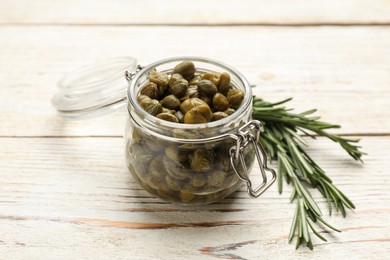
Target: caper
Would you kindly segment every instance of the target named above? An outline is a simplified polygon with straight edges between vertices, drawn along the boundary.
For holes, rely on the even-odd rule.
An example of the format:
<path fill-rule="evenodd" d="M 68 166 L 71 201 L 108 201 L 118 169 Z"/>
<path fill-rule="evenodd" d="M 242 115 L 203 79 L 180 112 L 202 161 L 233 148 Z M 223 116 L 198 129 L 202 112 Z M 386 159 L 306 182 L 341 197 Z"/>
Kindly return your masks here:
<path fill-rule="evenodd" d="M 155 83 L 151 82 L 147 82 L 142 88 L 140 93 L 141 95 L 145 95 L 151 98 L 152 99 L 157 99 L 159 96 L 159 91 L 158 87 Z"/>
<path fill-rule="evenodd" d="M 212 105 L 212 98 L 209 96 L 203 94 L 199 96 L 199 100 L 200 99 L 205 102 L 205 103 L 211 107 Z"/>
<path fill-rule="evenodd" d="M 216 86 L 218 86 L 220 83 L 220 74 L 215 72 L 206 72 L 203 76 L 202 78 L 208 80 L 209 80 Z"/>
<path fill-rule="evenodd" d="M 226 172 L 221 171 L 217 171 L 215 172 L 214 172 L 208 176 L 208 182 L 207 180 L 208 185 L 215 187 L 218 187 L 222 185 L 225 179 L 226 173 Z"/>
<path fill-rule="evenodd" d="M 168 75 L 162 72 L 158 72 L 154 70 L 152 70 L 149 75 L 149 81 L 154 83 L 158 85 L 159 86 L 166 86 L 168 83 Z"/>
<path fill-rule="evenodd" d="M 197 98 L 199 97 L 199 93 L 198 86 L 196 85 L 189 85 L 187 89 L 187 91 L 186 95 L 190 98 Z"/>
<path fill-rule="evenodd" d="M 185 79 L 189 80 L 193 78 L 194 77 L 195 69 L 194 63 L 190 61 L 183 61 L 174 67 L 173 72 L 174 73 L 178 73 L 182 75 Z"/>
<path fill-rule="evenodd" d="M 157 100 L 153 99 L 146 99 L 146 98 L 139 102 L 139 103 L 144 110 L 148 113 L 154 116 L 162 112 L 162 107 L 160 103 Z"/>
<path fill-rule="evenodd" d="M 149 138 L 143 138 L 145 139 L 144 142 L 155 154 L 160 152 L 164 147 L 161 140 L 157 139 L 157 140 L 150 136 L 147 137 Z"/>
<path fill-rule="evenodd" d="M 216 121 L 226 117 L 229 116 L 229 115 L 224 112 L 218 111 L 219 112 L 214 112 L 212 115 L 211 121 Z"/>
<path fill-rule="evenodd" d="M 196 130 L 190 131 L 186 129 L 181 129 L 177 128 L 172 130 L 172 136 L 181 139 L 195 139 L 204 137 L 201 132 Z M 185 148 L 192 148 L 194 145 L 190 143 L 188 144 L 181 144 L 180 147 Z M 183 119 L 183 124 L 184 122 L 184 117 Z"/>
<path fill-rule="evenodd" d="M 208 105 L 205 102 L 198 98 L 190 98 L 184 101 L 180 104 L 180 110 L 185 114 L 190 110 L 195 107 L 201 105 Z"/>
<path fill-rule="evenodd" d="M 188 81 L 184 79 L 177 79 L 171 86 L 170 84 L 170 89 L 171 93 L 178 97 L 182 97 L 186 95 L 188 86 Z"/>
<path fill-rule="evenodd" d="M 205 178 L 201 175 L 203 174 L 198 174 L 194 176 L 193 176 L 192 180 L 192 184 L 193 186 L 198 188 L 202 187 L 207 184 L 205 183 L 207 182 Z"/>
<path fill-rule="evenodd" d="M 173 73 L 175 74 L 172 74 L 169 80 L 168 84 L 171 88 L 172 87 L 173 83 L 178 80 L 181 79 L 183 79 L 183 76 L 182 75 L 178 73 Z"/>
<path fill-rule="evenodd" d="M 230 83 L 230 74 L 226 72 L 222 72 L 220 75 L 220 81 L 218 87 L 219 92 L 226 96 L 228 92 L 232 87 Z"/>
<path fill-rule="evenodd" d="M 240 106 L 242 101 L 243 101 L 244 97 L 244 93 L 242 90 L 236 89 L 230 89 L 227 96 L 229 103 L 232 108 L 236 109 Z"/>
<path fill-rule="evenodd" d="M 174 95 L 169 95 L 162 99 L 161 101 L 161 105 L 169 109 L 177 109 L 180 105 L 180 100 Z"/>
<path fill-rule="evenodd" d="M 165 196 L 165 192 L 169 192 L 169 189 L 164 177 L 166 175 L 162 175 L 157 177 L 150 176 L 147 180 L 148 183 L 150 183 L 150 186 L 153 188 L 155 188 L 158 194 L 163 197 L 164 194 Z M 164 193 L 160 193 L 161 190 Z"/>
<path fill-rule="evenodd" d="M 202 78 L 202 76 L 200 75 L 195 75 L 189 82 L 190 85 L 197 85 Z"/>
<path fill-rule="evenodd" d="M 175 115 L 176 111 L 177 110 L 171 109 L 170 109 L 163 107 L 162 113 L 168 113 L 174 115 Z"/>
<path fill-rule="evenodd" d="M 198 149 L 193 152 L 193 154 L 189 156 L 190 166 L 192 170 L 201 171 L 207 171 L 213 168 L 214 167 L 215 157 L 213 150 L 199 149 Z"/>
<path fill-rule="evenodd" d="M 137 98 L 138 103 L 140 103 L 146 100 L 150 100 L 152 99 L 148 96 L 144 95 L 139 95 Z"/>
<path fill-rule="evenodd" d="M 135 143 L 130 146 L 129 153 L 133 155 L 135 162 L 142 163 L 149 163 L 152 158 L 154 157 L 153 153 L 148 146 L 143 145 L 136 143 Z"/>
<path fill-rule="evenodd" d="M 184 114 L 179 110 L 175 112 L 175 116 L 178 118 L 179 122 L 183 123 L 184 121 Z"/>
<path fill-rule="evenodd" d="M 168 188 L 174 191 L 180 191 L 181 189 L 181 185 L 180 181 L 177 181 L 179 180 L 173 178 L 168 175 L 166 175 L 165 178 L 165 180 L 168 186 Z"/>
<path fill-rule="evenodd" d="M 229 108 L 229 102 L 228 100 L 224 95 L 220 93 L 216 93 L 213 98 L 212 102 L 214 110 L 215 111 L 223 111 Z"/>
<path fill-rule="evenodd" d="M 198 84 L 198 88 L 200 92 L 206 95 L 211 96 L 215 95 L 218 91 L 217 87 L 209 80 L 205 79 L 202 79 Z"/>
<path fill-rule="evenodd" d="M 142 133 L 138 128 L 134 128 L 132 134 L 132 139 L 137 143 L 141 143 L 143 139 L 142 134 Z"/>
<path fill-rule="evenodd" d="M 151 176 L 158 177 L 162 175 L 165 175 L 164 172 L 165 169 L 162 167 L 163 163 L 163 156 L 161 155 L 159 155 L 152 160 L 149 165 L 149 173 Z"/>
<path fill-rule="evenodd" d="M 170 159 L 166 156 L 164 156 L 163 165 L 162 165 L 165 171 L 172 177 L 176 179 L 183 180 L 188 179 L 191 174 L 190 170 L 188 170 L 189 167 L 184 163 L 180 163 L 176 161 Z"/>
<path fill-rule="evenodd" d="M 179 121 L 179 119 L 174 115 L 170 113 L 161 113 L 156 116 L 156 117 L 160 119 L 172 122 L 178 123 Z"/>
<path fill-rule="evenodd" d="M 182 202 L 190 202 L 195 196 L 195 194 L 191 193 L 181 192 L 180 194 L 180 198 Z"/>
<path fill-rule="evenodd" d="M 170 159 L 177 162 L 183 162 L 188 160 L 188 153 L 184 151 L 179 150 L 176 145 L 171 145 L 165 149 L 165 155 Z"/>
<path fill-rule="evenodd" d="M 191 124 L 197 124 L 210 122 L 212 114 L 212 113 L 209 106 L 207 105 L 200 105 L 193 108 L 186 113 L 184 117 L 184 123 Z"/>
<path fill-rule="evenodd" d="M 235 111 L 235 109 L 231 108 L 229 108 L 224 111 L 224 112 L 229 115 L 233 114 Z"/>

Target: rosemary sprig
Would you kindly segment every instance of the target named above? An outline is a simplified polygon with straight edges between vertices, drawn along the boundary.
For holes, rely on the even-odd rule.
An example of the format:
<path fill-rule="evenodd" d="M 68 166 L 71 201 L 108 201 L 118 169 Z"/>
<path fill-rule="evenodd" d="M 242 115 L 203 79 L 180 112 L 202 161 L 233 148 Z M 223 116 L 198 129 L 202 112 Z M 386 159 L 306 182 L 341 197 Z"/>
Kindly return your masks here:
<path fill-rule="evenodd" d="M 358 139 L 347 139 L 337 135 L 329 133 L 325 130 L 333 128 L 339 128 L 340 126 L 321 121 L 319 116 L 310 116 L 317 110 L 313 109 L 297 114 L 291 112 L 292 109 L 287 109 L 281 105 L 291 100 L 291 98 L 275 103 L 271 103 L 259 98 L 254 97 L 253 102 L 253 110 L 252 117 L 264 123 L 264 132 L 260 141 L 262 145 L 271 159 L 276 159 L 278 164 L 278 189 L 281 194 L 283 190 L 283 178 L 287 183 L 292 185 L 293 189 L 290 199 L 292 201 L 296 200 L 297 204 L 289 236 L 289 243 L 297 233 L 297 238 L 296 249 L 300 244 L 305 243 L 311 249 L 313 249 L 313 244 L 308 230 L 312 230 L 314 234 L 322 240 L 327 240 L 315 229 L 324 225 L 331 229 L 340 232 L 339 230 L 333 227 L 322 218 L 322 214 L 320 209 L 308 190 L 307 186 L 316 187 L 326 199 L 328 204 L 329 214 L 332 214 L 332 207 L 341 212 L 345 218 L 346 212 L 345 208 L 351 209 L 355 208 L 354 204 L 333 184 L 331 179 L 326 175 L 324 171 L 305 151 L 303 147 L 308 145 L 306 142 L 299 134 L 299 131 L 315 139 L 315 135 L 324 136 L 340 144 L 345 151 L 356 160 L 361 161 L 361 156 L 365 154 L 359 150 L 360 146 L 357 146 Z"/>

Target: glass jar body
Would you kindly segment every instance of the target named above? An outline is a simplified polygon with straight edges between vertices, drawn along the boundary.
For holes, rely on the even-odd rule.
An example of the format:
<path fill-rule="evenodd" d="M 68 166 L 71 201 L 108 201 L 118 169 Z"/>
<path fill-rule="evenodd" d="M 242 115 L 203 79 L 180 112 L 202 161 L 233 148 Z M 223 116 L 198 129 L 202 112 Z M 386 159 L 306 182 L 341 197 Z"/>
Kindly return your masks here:
<path fill-rule="evenodd" d="M 255 159 L 255 151 L 251 146 L 243 150 L 243 156 L 247 169 L 243 169 L 241 164 L 236 165 L 236 170 L 232 167 L 230 148 L 236 144 L 236 140 L 232 137 L 240 127 L 251 120 L 252 104 L 252 97 L 249 84 L 241 74 L 227 66 L 214 61 L 192 58 L 175 59 L 158 62 L 143 69 L 131 80 L 128 93 L 128 106 L 129 116 L 126 129 L 126 161 L 128 169 L 134 178 L 146 191 L 167 201 L 180 204 L 199 205 L 212 203 L 221 200 L 238 189 L 242 183 L 235 170 L 249 172 Z M 244 91 L 245 97 L 239 110 L 222 120 L 204 124 L 190 125 L 168 122 L 148 115 L 137 103 L 136 98 L 139 94 L 139 90 L 145 83 L 151 70 L 168 67 L 173 68 L 173 64 L 182 60 L 192 60 L 200 71 L 205 72 L 228 71 L 232 76 L 232 85 Z M 165 69 L 164 73 L 171 74 L 173 70 Z"/>
<path fill-rule="evenodd" d="M 212 203 L 220 200 L 237 190 L 242 183 L 231 165 L 229 149 L 235 144 L 235 140 L 229 137 L 216 141 L 198 144 L 192 143 L 193 144 L 158 139 L 155 136 L 145 133 L 142 128 L 129 118 L 127 123 L 126 152 L 126 163 L 129 170 L 133 177 L 146 191 L 167 201 L 175 203 L 206 204 Z M 255 154 L 253 149 L 249 148 L 244 151 L 245 163 L 250 171 L 255 158 Z M 240 166 L 238 170 L 243 170 Z"/>

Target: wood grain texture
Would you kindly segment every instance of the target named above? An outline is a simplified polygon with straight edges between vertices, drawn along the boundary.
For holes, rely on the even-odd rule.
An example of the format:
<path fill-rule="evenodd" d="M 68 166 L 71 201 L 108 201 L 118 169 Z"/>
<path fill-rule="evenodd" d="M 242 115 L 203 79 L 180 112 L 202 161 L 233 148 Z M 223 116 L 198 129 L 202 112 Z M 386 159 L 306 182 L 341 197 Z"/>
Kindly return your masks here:
<path fill-rule="evenodd" d="M 255 95 L 274 101 L 290 97 L 295 97 L 291 105 L 298 111 L 314 108 L 318 108 L 323 119 L 344 126 L 338 133 L 366 134 L 390 133 L 389 109 L 390 91 L 390 30 L 386 27 L 213 27 L 108 27 L 30 26 L 26 27 L 14 26 L 1 26 L 0 31 L 0 75 L 0 136 L 121 136 L 126 116 L 125 112 L 85 121 L 66 121 L 58 117 L 50 102 L 51 96 L 55 93 L 57 80 L 66 72 L 93 61 L 109 57 L 132 55 L 137 57 L 140 63 L 144 65 L 163 58 L 182 55 L 192 55 L 208 57 L 223 61 L 238 69 L 252 82 L 258 85 L 254 90 Z M 192 39 L 189 45 L 177 40 L 178 35 L 184 39 Z"/>
<path fill-rule="evenodd" d="M 311 147 L 309 151 L 335 182 L 356 203 L 357 209 L 344 220 L 339 213 L 328 219 L 343 232 L 339 234 L 330 233 L 325 229 L 321 232 L 329 241 L 324 243 L 315 238 L 315 251 L 304 248 L 297 250 L 286 242 L 294 208 L 288 199 L 291 189 L 287 186 L 283 195 L 278 195 L 275 185 L 259 199 L 249 199 L 243 188 L 223 201 L 204 207 L 182 207 L 166 204 L 139 188 L 126 169 L 123 156 L 123 140 L 119 138 L 0 138 L 0 231 L 0 245 L 1 257 L 5 259 L 43 258 L 77 258 L 83 255 L 85 259 L 130 258 L 153 259 L 158 258 L 246 259 L 294 259 L 298 257 L 318 259 L 322 258 L 349 257 L 352 251 L 356 259 L 365 259 L 372 256 L 385 258 L 390 252 L 390 226 L 388 220 L 390 209 L 390 193 L 388 186 L 390 179 L 388 158 L 390 143 L 390 137 L 365 137 L 362 144 L 368 154 L 363 165 L 352 162 L 336 144 L 322 138 L 317 141 L 309 140 Z M 314 192 L 314 198 L 319 201 L 322 209 L 326 213 L 326 203 L 319 193 Z M 259 175 L 256 167 L 253 171 L 253 178 Z"/>
<path fill-rule="evenodd" d="M 25 1 L 0 1 L 0 259 L 276 259 L 387 259 L 390 254 L 390 192 L 389 187 L 390 119 L 390 2 L 386 0 L 274 1 L 259 0 L 169 1 L 150 0 L 140 1 L 76 1 L 29 0 Z M 331 177 L 336 185 L 349 196 L 358 208 L 344 220 L 339 213 L 327 217 L 326 202 L 317 191 L 313 193 L 327 219 L 343 232 L 337 235 L 324 228 L 320 233 L 328 239 L 327 244 L 314 237 L 315 251 L 303 247 L 297 250 L 286 242 L 295 206 L 289 203 L 290 187 L 285 185 L 283 194 L 279 195 L 275 184 L 258 200 L 249 199 L 244 188 L 222 201 L 203 207 L 181 207 L 165 203 L 150 195 L 138 186 L 127 171 L 124 160 L 124 142 L 121 138 L 127 116 L 124 110 L 103 117 L 86 120 L 70 121 L 59 118 L 50 103 L 57 81 L 63 73 L 105 57 L 136 56 L 143 65 L 171 56 L 190 55 L 202 56 L 220 60 L 236 68 L 258 86 L 253 91 L 257 95 L 273 101 L 293 96 L 291 106 L 300 111 L 316 107 L 324 119 L 344 126 L 335 132 L 363 138 L 361 145 L 366 153 L 364 166 L 351 160 L 336 144 L 322 138 L 311 140 L 309 152 Z M 252 177 L 257 178 L 259 170 L 255 167 Z"/>
<path fill-rule="evenodd" d="M 94 24 L 171 24 L 175 25 L 182 24 L 287 24 L 295 25 L 312 24 L 390 24 L 390 2 L 385 0 L 330 0 L 325 2 L 320 0 L 308 1 L 300 0 L 296 1 L 280 0 L 276 1 L 258 0 L 246 0 L 242 1 L 234 0 L 215 0 L 211 2 L 206 0 L 188 2 L 176 0 L 166 1 L 155 0 L 133 1 L 120 0 L 115 2 L 106 0 L 90 1 L 82 1 L 72 0 L 55 2 L 48 0 L 30 1 L 0 1 L 0 23 L 7 24 Z"/>

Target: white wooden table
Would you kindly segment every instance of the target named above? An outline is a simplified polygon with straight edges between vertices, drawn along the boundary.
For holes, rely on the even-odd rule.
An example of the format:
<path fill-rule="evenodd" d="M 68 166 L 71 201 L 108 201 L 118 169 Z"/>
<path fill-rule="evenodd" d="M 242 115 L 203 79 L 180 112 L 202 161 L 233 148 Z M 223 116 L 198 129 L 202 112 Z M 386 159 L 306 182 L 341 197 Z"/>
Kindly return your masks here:
<path fill-rule="evenodd" d="M 353 258 L 389 258 L 390 252 L 390 2 L 385 0 L 277 1 L 176 1 L 106 1 L 19 1 L 1 0 L 0 5 L 0 259 L 173 259 L 212 258 L 233 259 L 293 259 L 300 257 L 316 259 Z M 304 247 L 297 250 L 287 240 L 295 204 L 289 204 L 290 189 L 279 195 L 275 185 L 259 199 L 248 199 L 244 188 L 219 203 L 200 208 L 185 208 L 166 204 L 141 189 L 130 176 L 124 162 L 122 136 L 126 114 L 123 110 L 103 117 L 87 120 L 67 121 L 57 116 L 49 101 L 56 90 L 55 84 L 62 74 L 82 65 L 104 58 L 127 55 L 136 56 L 142 65 L 171 56 L 192 55 L 208 57 L 223 61 L 238 69 L 257 85 L 255 94 L 272 101 L 292 96 L 291 106 L 301 110 L 317 107 L 324 120 L 344 125 L 337 133 L 362 138 L 361 143 L 368 155 L 364 157 L 364 165 L 354 162 L 335 144 L 322 138 L 311 142 L 310 153 L 358 207 L 344 219 L 339 213 L 326 218 L 343 232 L 339 234 L 323 232 L 328 239 L 327 244 L 314 237 L 314 252 Z M 314 193 L 321 206 L 326 211 L 325 201 L 319 193 Z"/>

